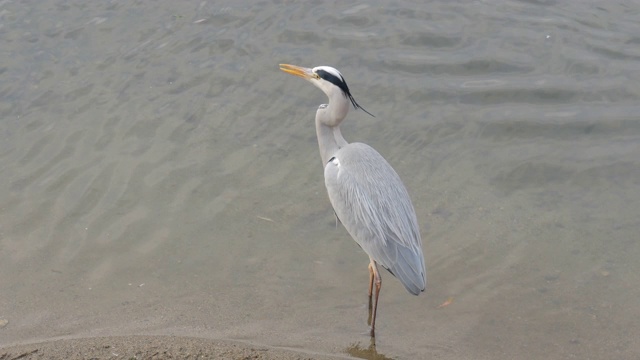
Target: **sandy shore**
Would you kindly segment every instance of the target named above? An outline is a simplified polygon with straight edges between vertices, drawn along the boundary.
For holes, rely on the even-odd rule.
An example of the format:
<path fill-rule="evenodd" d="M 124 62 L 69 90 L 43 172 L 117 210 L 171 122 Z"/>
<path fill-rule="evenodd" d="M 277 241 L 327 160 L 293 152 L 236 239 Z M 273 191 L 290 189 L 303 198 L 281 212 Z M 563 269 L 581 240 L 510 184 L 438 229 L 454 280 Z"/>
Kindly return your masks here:
<path fill-rule="evenodd" d="M 323 359 L 333 359 L 342 358 L 318 354 L 308 353 L 244 344 L 197 338 L 166 336 L 124 336 L 120 337 L 103 337 L 63 340 L 56 340 L 38 343 L 6 347 L 0 348 L 0 360 L 57 359 L 168 359 L 274 359 L 280 360 Z"/>

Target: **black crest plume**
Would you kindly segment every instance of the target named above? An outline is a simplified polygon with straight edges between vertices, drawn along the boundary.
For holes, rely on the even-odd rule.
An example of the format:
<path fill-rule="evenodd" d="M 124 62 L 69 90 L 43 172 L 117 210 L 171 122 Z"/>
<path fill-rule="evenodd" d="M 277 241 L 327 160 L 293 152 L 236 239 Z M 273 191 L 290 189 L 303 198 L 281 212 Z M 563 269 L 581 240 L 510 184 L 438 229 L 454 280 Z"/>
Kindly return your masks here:
<path fill-rule="evenodd" d="M 376 117 L 357 103 L 351 94 L 346 82 L 341 76 L 337 76 L 331 73 L 321 69 L 316 71 L 317 75 L 323 79 L 335 85 L 341 89 L 345 97 L 349 99 L 353 105 L 355 109 L 361 109 L 372 117 Z"/>

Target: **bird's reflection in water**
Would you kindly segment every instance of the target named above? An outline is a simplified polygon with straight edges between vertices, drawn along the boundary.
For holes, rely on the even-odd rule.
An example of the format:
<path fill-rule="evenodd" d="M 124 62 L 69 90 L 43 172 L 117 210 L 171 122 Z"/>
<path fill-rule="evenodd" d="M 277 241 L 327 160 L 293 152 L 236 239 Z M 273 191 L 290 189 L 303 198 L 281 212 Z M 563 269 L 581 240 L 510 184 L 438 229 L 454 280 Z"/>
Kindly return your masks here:
<path fill-rule="evenodd" d="M 394 359 L 383 354 L 378 353 L 376 349 L 375 340 L 373 337 L 368 348 L 361 347 L 359 343 L 355 343 L 346 348 L 346 352 L 351 356 L 358 358 L 370 360 L 394 360 Z"/>

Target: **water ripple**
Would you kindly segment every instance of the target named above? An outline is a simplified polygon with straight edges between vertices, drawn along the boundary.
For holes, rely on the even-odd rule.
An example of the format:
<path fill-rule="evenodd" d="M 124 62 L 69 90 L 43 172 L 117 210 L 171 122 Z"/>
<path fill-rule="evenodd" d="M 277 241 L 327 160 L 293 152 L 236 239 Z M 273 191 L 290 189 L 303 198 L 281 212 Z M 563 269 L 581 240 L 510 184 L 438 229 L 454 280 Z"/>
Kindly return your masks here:
<path fill-rule="evenodd" d="M 525 347 L 530 358 L 638 358 L 631 344 L 639 335 L 627 320 L 640 313 L 637 282 L 639 250 L 637 242 L 640 166 L 638 5 L 627 2 L 492 1 L 370 2 L 360 4 L 267 1 L 246 3 L 228 0 L 213 2 L 63 2 L 48 0 L 29 5 L 7 0 L 0 5 L 2 40 L 0 78 L 0 303 L 11 309 L 3 343 L 70 335 L 174 331 L 330 352 L 355 344 L 366 329 L 366 256 L 336 223 L 325 192 L 312 120 L 325 95 L 308 83 L 280 72 L 276 64 L 333 65 L 342 71 L 355 98 L 377 117 L 352 110 L 342 128 L 346 140 L 367 142 L 384 155 L 402 177 L 416 206 L 432 281 L 426 296 L 409 297 L 391 275 L 386 277 L 379 321 L 380 351 L 393 358 L 518 358 Z M 437 308 L 449 297 L 456 299 L 449 307 Z M 439 331 L 424 331 L 426 323 Z"/>

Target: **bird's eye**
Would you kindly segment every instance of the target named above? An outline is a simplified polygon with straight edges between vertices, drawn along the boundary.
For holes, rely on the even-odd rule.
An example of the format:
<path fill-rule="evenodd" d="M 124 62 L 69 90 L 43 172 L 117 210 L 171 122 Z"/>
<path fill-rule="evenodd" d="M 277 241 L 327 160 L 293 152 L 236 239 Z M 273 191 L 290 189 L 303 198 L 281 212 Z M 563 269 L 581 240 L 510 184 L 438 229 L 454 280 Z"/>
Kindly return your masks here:
<path fill-rule="evenodd" d="M 320 79 L 320 77 L 317 73 L 313 73 L 313 77 L 316 79 Z"/>

